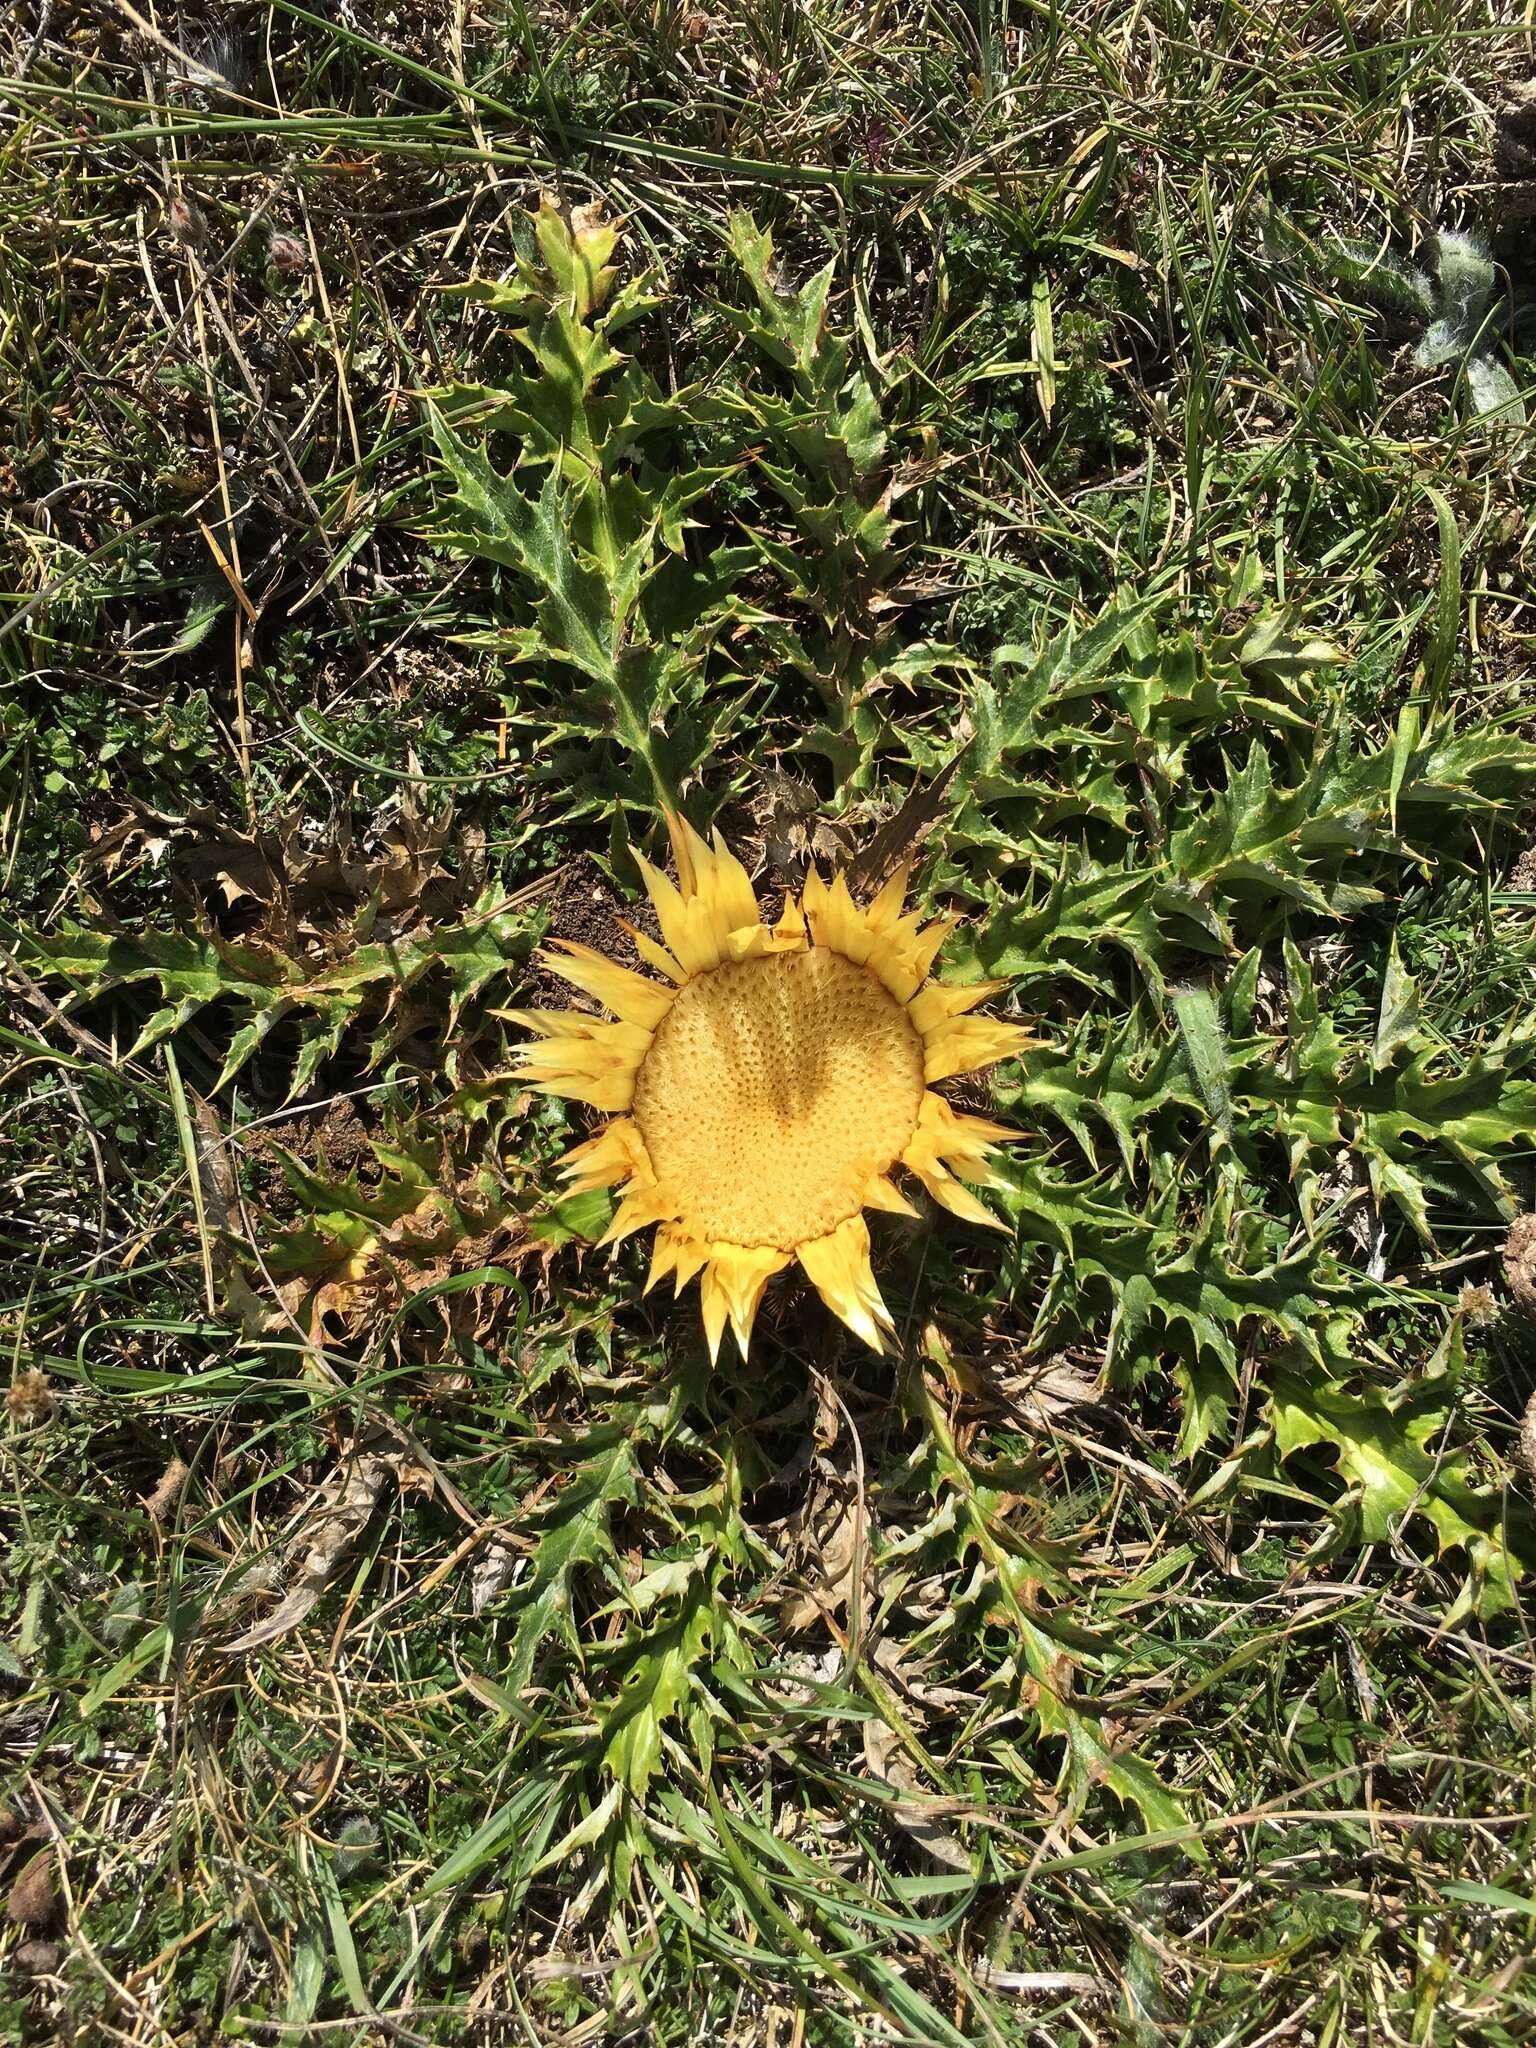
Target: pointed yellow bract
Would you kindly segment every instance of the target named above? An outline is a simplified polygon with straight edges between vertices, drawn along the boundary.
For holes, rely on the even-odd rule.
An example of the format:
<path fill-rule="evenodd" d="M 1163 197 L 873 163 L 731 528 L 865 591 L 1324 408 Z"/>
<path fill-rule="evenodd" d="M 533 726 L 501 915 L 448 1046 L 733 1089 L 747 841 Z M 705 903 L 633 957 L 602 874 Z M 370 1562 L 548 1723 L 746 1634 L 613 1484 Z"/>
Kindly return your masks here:
<path fill-rule="evenodd" d="M 878 1352 L 895 1326 L 874 1279 L 865 1209 L 916 1214 L 891 1173 L 904 1166 L 942 1206 L 976 1224 L 998 1224 L 968 1186 L 994 1183 L 993 1147 L 1020 1134 L 955 1110 L 932 1084 L 1015 1055 L 1032 1041 L 1021 1026 L 970 1012 L 1006 984 L 941 985 L 926 979 L 953 920 L 923 921 L 905 908 L 906 869 L 860 908 L 840 874 L 827 884 L 814 870 L 775 926 L 764 923 L 748 873 L 716 834 L 707 842 L 683 820 L 669 818 L 678 881 L 639 861 L 662 941 L 633 932 L 642 959 L 666 979 L 657 982 L 572 941 L 540 956 L 546 966 L 602 1004 L 614 1022 L 573 1011 L 501 1013 L 538 1037 L 518 1051 L 519 1068 L 537 1091 L 581 1100 L 611 1115 L 601 1131 L 569 1153 L 561 1169 L 572 1193 L 604 1187 L 621 1191 L 605 1244 L 655 1227 L 647 1290 L 670 1277 L 677 1293 L 697 1275 L 712 1358 L 729 1322 L 744 1355 L 768 1280 L 796 1259 L 829 1308 Z"/>

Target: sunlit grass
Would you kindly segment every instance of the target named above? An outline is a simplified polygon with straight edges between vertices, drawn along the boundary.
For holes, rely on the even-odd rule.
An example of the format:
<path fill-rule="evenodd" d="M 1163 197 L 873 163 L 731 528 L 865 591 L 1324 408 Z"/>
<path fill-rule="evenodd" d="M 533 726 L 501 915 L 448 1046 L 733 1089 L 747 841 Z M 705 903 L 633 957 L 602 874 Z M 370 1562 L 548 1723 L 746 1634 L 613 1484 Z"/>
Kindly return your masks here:
<path fill-rule="evenodd" d="M 0 206 L 6 568 L 0 728 L 7 1404 L 0 1686 L 6 2039 L 853 2042 L 1514 2042 L 1530 2033 L 1531 1482 L 1516 1449 L 1536 1348 L 1500 1270 L 1508 1215 L 1532 1207 L 1528 454 L 1523 433 L 1479 411 L 1472 361 L 1533 381 L 1517 35 L 1443 5 L 1343 23 L 1338 13 L 743 7 L 395 17 L 276 7 L 232 27 L 12 24 Z M 766 902 L 854 851 L 865 890 L 915 846 L 928 902 L 967 914 L 944 971 L 1008 975 L 1046 1044 L 975 1103 L 1031 1134 L 996 1201 L 1009 1236 L 882 1217 L 875 1252 L 899 1355 L 868 1356 L 786 1275 L 764 1299 L 750 1364 L 710 1369 L 694 1311 L 640 1298 L 644 1256 L 595 1254 L 607 1199 L 545 1200 L 581 1114 L 521 1094 L 499 1009 L 550 1001 L 531 956 L 547 932 L 610 944 L 672 795 L 748 853 Z M 515 338 L 550 317 L 446 288 L 511 277 L 539 192 L 626 218 L 617 278 L 656 297 L 568 387 Z M 1438 229 L 1486 239 L 1503 307 L 1440 366 L 1343 242 L 1421 262 Z M 498 550 L 451 490 L 431 409 L 530 505 L 557 466 L 551 549 Z M 682 476 L 698 490 L 640 546 L 625 525 Z"/>

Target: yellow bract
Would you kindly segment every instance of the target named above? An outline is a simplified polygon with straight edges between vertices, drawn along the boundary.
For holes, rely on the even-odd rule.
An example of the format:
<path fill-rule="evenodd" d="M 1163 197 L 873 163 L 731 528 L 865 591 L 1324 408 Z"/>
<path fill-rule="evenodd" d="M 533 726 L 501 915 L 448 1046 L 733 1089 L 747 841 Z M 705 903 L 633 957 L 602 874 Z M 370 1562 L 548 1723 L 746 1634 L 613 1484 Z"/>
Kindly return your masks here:
<path fill-rule="evenodd" d="M 564 1162 L 572 1192 L 607 1186 L 624 1191 L 604 1242 L 657 1227 L 648 1287 L 671 1275 L 678 1291 L 697 1274 L 712 1357 L 729 1320 L 744 1353 L 767 1280 L 796 1259 L 834 1313 L 877 1351 L 894 1326 L 873 1278 L 865 1208 L 914 1213 L 889 1174 L 904 1165 L 940 1203 L 974 1223 L 996 1221 L 964 1183 L 992 1184 L 991 1149 L 1017 1133 L 955 1110 L 930 1084 L 1014 1054 L 1031 1041 L 1022 1026 L 966 1014 L 1004 984 L 924 985 L 950 924 L 903 911 L 905 871 L 861 908 L 840 876 L 828 886 L 813 872 L 775 927 L 764 924 L 747 872 L 716 835 L 711 846 L 683 821 L 670 818 L 678 883 L 640 862 L 664 943 L 634 933 L 642 957 L 666 979 L 660 983 L 569 941 L 542 958 L 605 1007 L 614 1022 L 576 1012 L 509 1012 L 540 1039 L 520 1049 L 519 1065 L 534 1087 L 609 1111 L 611 1120 Z"/>

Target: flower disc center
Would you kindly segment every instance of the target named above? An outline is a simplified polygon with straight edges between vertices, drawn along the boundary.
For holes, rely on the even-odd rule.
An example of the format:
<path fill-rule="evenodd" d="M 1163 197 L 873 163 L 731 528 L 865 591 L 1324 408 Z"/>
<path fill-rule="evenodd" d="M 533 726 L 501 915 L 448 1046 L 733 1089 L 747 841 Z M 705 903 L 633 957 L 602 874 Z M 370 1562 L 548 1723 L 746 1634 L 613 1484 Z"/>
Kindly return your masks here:
<path fill-rule="evenodd" d="M 828 1234 L 861 1208 L 868 1183 L 896 1160 L 915 1132 L 924 1088 L 924 1048 L 904 1009 L 869 971 L 839 952 L 818 947 L 725 965 L 687 981 L 658 1027 L 635 1081 L 633 1111 L 660 1186 L 678 1203 L 677 1221 L 700 1241 L 787 1250 Z"/>

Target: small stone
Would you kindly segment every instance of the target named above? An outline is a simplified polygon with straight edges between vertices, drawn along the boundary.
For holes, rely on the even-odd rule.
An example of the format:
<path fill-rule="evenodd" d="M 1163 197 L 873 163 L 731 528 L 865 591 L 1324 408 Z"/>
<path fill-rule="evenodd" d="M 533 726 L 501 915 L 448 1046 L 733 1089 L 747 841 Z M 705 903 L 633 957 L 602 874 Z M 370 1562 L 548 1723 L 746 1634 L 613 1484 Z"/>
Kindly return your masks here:
<path fill-rule="evenodd" d="M 56 1883 L 55 1852 L 51 1845 L 39 1850 L 24 1864 L 11 1887 L 7 1902 L 7 1916 L 13 1925 L 28 1927 L 42 1927 L 52 1918 L 56 1904 Z"/>

